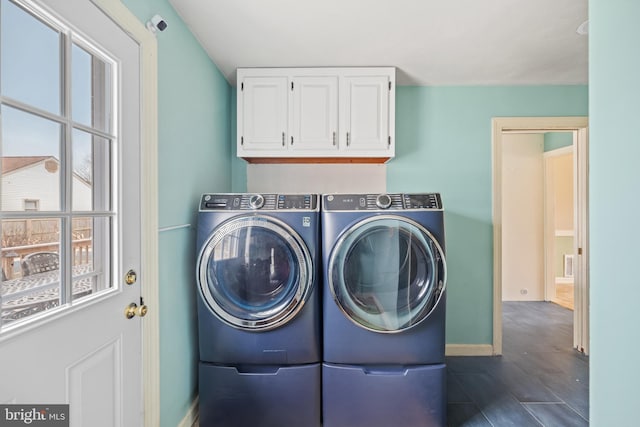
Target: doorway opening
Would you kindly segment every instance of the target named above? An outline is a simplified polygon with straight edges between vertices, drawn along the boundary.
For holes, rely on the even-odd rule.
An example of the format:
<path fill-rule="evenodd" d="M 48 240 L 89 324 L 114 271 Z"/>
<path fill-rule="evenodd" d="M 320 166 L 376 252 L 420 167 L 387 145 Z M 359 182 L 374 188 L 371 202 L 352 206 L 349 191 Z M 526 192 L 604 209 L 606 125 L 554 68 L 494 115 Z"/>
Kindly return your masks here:
<path fill-rule="evenodd" d="M 588 283 L 587 180 L 588 118 L 582 117 L 493 118 L 493 195 L 494 257 L 494 315 L 493 354 L 503 354 L 503 301 L 559 301 L 571 288 L 567 286 L 572 279 L 573 285 L 570 302 L 573 306 L 573 348 L 588 354 Z M 547 149 L 551 154 L 544 155 L 545 149 L 544 134 L 569 136 L 570 142 L 560 149 Z M 571 165 L 572 192 L 570 196 L 554 186 L 565 171 L 567 160 Z M 563 203 L 569 203 L 570 212 L 559 213 Z M 517 229 L 526 231 L 518 234 Z"/>

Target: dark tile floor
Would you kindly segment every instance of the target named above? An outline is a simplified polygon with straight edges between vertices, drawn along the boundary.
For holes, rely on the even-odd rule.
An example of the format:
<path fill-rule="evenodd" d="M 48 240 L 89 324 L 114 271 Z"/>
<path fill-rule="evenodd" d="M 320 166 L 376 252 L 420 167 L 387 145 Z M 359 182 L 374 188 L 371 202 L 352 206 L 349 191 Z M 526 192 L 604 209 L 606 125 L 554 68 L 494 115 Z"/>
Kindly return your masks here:
<path fill-rule="evenodd" d="M 556 304 L 547 302 L 504 302 L 503 307 L 503 355 L 496 357 L 447 357 L 448 381 L 448 427 L 505 426 L 532 426 L 561 427 L 588 426 L 589 367 L 587 357 L 572 349 L 572 339 L 573 312 Z"/>

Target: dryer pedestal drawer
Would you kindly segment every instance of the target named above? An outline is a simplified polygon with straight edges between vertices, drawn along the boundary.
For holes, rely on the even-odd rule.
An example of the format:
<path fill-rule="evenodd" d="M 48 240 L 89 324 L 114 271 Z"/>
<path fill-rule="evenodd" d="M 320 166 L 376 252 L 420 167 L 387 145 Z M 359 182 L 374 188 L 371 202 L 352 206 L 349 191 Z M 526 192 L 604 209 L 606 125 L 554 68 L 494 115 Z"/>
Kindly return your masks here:
<path fill-rule="evenodd" d="M 199 366 L 199 426 L 204 427 L 319 427 L 321 415 L 321 367 L 319 363 L 307 365 L 281 366 L 263 366 L 255 365 L 239 368 L 227 366 L 214 365 L 201 362 Z"/>
<path fill-rule="evenodd" d="M 322 366 L 323 384 L 323 427 L 387 427 L 392 426 L 415 427 L 446 427 L 446 368 L 445 364 L 398 367 L 388 366 L 363 366 L 330 364 L 326 363 Z"/>

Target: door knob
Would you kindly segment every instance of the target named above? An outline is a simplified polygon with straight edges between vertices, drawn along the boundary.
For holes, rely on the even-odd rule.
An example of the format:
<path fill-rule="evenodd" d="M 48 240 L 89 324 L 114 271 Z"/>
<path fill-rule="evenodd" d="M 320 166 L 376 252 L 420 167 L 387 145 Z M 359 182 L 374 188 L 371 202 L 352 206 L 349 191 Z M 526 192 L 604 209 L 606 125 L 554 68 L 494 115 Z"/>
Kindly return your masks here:
<path fill-rule="evenodd" d="M 148 310 L 148 308 L 145 304 L 141 304 L 139 307 L 136 303 L 130 303 L 125 309 L 125 316 L 127 319 L 131 319 L 136 316 L 143 317 L 147 314 Z"/>
<path fill-rule="evenodd" d="M 136 316 L 136 311 L 138 307 L 136 303 L 130 303 L 125 309 L 125 316 L 127 319 L 131 319 Z"/>

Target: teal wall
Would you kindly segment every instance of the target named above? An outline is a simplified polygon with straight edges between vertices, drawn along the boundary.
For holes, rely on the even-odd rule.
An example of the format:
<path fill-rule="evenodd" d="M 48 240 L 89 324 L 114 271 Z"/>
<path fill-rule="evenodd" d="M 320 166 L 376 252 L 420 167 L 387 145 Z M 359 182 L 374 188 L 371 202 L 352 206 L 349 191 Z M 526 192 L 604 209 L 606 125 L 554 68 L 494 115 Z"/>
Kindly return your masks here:
<path fill-rule="evenodd" d="M 544 152 L 546 152 L 570 146 L 572 146 L 573 142 L 573 132 L 547 132 L 544 136 Z"/>
<path fill-rule="evenodd" d="M 588 107 L 587 86 L 502 87 L 407 87 L 399 86 L 396 93 L 396 157 L 387 164 L 387 188 L 389 192 L 413 192 L 436 191 L 442 194 L 445 211 L 448 270 L 449 274 L 448 287 L 447 342 L 458 344 L 492 344 L 493 273 L 491 121 L 493 117 L 528 116 L 586 116 Z M 234 158 L 233 185 L 234 191 L 246 191 L 246 165 Z M 235 113 L 234 109 L 232 128 L 235 135 Z"/>
<path fill-rule="evenodd" d="M 445 213 L 448 270 L 447 331 L 447 342 L 462 344 L 492 344 L 493 258 L 492 199 L 492 118 L 515 116 L 587 116 L 587 86 L 544 86 L 540 87 L 398 87 L 396 95 L 396 158 L 389 162 L 387 168 L 387 187 L 389 192 L 437 191 L 442 194 Z"/>
<path fill-rule="evenodd" d="M 589 0 L 589 40 L 590 152 L 589 160 L 590 176 L 590 302 L 591 306 L 590 421 L 593 426 L 629 427 L 638 425 L 638 387 L 640 383 L 640 369 L 638 365 L 640 343 L 638 339 L 640 288 L 640 280 L 637 269 L 639 256 L 640 228 L 639 221 L 640 201 L 638 197 L 640 182 L 640 139 L 635 128 L 640 116 L 640 35 L 637 22 L 640 15 L 640 2 L 636 0 Z"/>
<path fill-rule="evenodd" d="M 197 342 L 195 264 L 195 235 L 196 211 L 200 194 L 213 191 L 231 191 L 230 149 L 231 131 L 231 88 L 196 40 L 166 0 L 123 0 L 124 4 L 144 23 L 157 12 L 169 23 L 165 32 L 157 33 L 159 74 L 158 92 L 159 136 L 158 150 L 159 192 L 159 229 L 190 224 L 188 227 L 164 231 L 159 233 L 160 357 L 160 406 L 161 426 L 174 427 L 183 419 L 197 393 L 197 365 L 198 355 Z"/>

